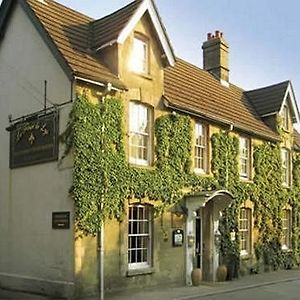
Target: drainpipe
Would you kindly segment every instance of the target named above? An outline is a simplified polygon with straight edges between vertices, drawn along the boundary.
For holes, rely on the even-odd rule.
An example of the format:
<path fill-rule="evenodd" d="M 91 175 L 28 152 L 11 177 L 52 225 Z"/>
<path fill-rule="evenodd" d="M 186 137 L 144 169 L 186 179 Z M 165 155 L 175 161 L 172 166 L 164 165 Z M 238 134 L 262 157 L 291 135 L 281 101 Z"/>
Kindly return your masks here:
<path fill-rule="evenodd" d="M 103 220 L 101 220 L 100 231 L 99 229 L 98 236 L 98 242 L 99 260 L 99 292 L 100 300 L 104 300 L 104 227 Z M 102 134 L 102 155 L 104 155 L 103 142 L 103 134 L 105 130 L 105 126 L 104 121 L 101 128 Z M 100 210 L 99 208 L 100 212 L 101 212 L 103 208 L 104 196 L 103 194 L 101 197 Z M 105 97 L 106 96 L 103 96 L 101 102 L 104 103 Z"/>
<path fill-rule="evenodd" d="M 100 229 L 98 233 L 98 242 L 99 260 L 99 287 L 100 291 L 99 292 L 100 300 L 104 300 L 104 225 L 102 220 Z M 103 204 L 101 202 L 101 208 L 99 209 L 102 209 Z"/>
<path fill-rule="evenodd" d="M 100 296 L 100 300 L 104 300 L 104 223 L 102 219 L 100 229 L 98 233 L 98 241 L 99 261 L 99 287 L 100 291 L 99 296 Z M 107 83 L 106 88 L 101 99 L 101 102 L 104 103 L 106 95 L 111 92 L 112 88 L 112 84 L 111 83 Z M 102 211 L 103 207 L 104 199 L 104 195 L 102 195 L 101 200 L 100 207 L 100 211 Z M 101 130 L 102 130 L 102 137 L 103 139 L 103 134 L 105 130 L 105 123 L 103 122 Z M 104 150 L 102 147 L 102 152 L 104 155 Z M 102 145 L 104 141 L 102 139 Z"/>

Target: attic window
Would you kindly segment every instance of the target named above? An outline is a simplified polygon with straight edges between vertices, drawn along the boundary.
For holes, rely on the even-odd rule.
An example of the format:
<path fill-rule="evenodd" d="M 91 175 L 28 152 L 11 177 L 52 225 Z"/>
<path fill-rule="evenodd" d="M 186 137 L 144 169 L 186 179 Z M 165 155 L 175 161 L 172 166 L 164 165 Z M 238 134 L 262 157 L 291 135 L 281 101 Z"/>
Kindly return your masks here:
<path fill-rule="evenodd" d="M 135 72 L 138 73 L 144 74 L 148 74 L 149 69 L 148 64 L 148 44 L 147 40 L 139 36 L 135 36 L 133 41 L 133 45 L 130 64 L 130 69 Z"/>
<path fill-rule="evenodd" d="M 288 106 L 285 104 L 283 107 L 282 117 L 283 121 L 283 129 L 287 131 L 289 130 L 289 113 Z"/>

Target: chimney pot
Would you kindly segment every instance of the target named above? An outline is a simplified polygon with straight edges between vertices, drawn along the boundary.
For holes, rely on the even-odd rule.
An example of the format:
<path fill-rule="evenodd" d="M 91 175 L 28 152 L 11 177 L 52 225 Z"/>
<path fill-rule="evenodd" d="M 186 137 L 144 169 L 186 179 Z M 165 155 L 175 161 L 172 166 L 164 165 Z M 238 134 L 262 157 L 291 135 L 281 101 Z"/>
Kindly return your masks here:
<path fill-rule="evenodd" d="M 208 71 L 218 79 L 219 79 L 222 84 L 229 83 L 229 77 L 228 54 L 228 50 L 229 46 L 223 37 L 223 32 L 219 31 L 220 30 L 215 30 L 214 34 L 210 33 L 207 34 L 207 38 L 208 40 L 204 42 L 202 46 L 203 52 L 203 68 Z"/>

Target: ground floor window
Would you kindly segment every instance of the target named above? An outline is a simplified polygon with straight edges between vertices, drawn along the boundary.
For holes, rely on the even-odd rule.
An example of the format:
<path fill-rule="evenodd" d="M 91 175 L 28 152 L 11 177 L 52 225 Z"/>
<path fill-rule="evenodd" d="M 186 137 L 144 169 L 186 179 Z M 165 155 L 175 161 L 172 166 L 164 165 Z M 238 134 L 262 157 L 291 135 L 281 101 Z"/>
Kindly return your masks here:
<path fill-rule="evenodd" d="M 251 209 L 249 208 L 241 208 L 240 210 L 239 225 L 240 245 L 240 254 L 243 255 L 247 255 L 251 253 Z"/>
<path fill-rule="evenodd" d="M 291 210 L 287 209 L 286 209 L 284 210 L 283 210 L 282 229 L 282 242 L 281 240 L 282 245 L 282 249 L 286 250 L 291 248 Z"/>
<path fill-rule="evenodd" d="M 130 205 L 129 208 L 128 231 L 128 269 L 137 269 L 150 267 L 152 263 L 152 219 L 153 211 L 152 206 L 148 205 Z"/>

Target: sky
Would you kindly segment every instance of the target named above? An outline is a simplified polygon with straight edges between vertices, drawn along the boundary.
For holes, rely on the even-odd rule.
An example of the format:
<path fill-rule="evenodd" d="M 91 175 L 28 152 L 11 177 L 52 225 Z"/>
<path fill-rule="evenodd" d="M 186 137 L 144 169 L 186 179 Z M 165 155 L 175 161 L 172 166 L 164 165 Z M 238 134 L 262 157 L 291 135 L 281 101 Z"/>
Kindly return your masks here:
<path fill-rule="evenodd" d="M 229 44 L 229 57 L 230 81 L 246 90 L 253 89 L 291 79 L 298 103 L 300 103 L 300 36 L 299 32 L 300 26 L 299 12 L 300 8 L 300 1 L 296 0 L 198 0 L 154 0 L 166 29 L 176 55 L 202 68 L 202 44 L 206 39 L 207 33 L 219 30 L 224 33 L 224 38 Z M 56 0 L 59 2 L 94 18 L 100 18 L 131 2 L 127 0 Z"/>

